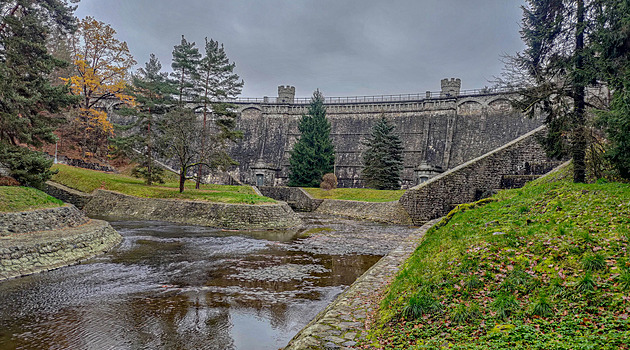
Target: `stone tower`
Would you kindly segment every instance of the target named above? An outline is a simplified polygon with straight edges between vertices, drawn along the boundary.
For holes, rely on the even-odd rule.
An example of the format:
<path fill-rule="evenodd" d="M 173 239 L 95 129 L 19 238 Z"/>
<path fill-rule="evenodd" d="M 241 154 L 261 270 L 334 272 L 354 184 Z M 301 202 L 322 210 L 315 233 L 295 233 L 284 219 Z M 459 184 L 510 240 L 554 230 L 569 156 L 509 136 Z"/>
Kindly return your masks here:
<path fill-rule="evenodd" d="M 441 82 L 441 92 L 440 97 L 455 97 L 459 95 L 461 88 L 461 79 L 457 78 L 451 78 L 450 80 L 448 79 L 442 79 Z"/>
<path fill-rule="evenodd" d="M 294 102 L 295 94 L 295 87 L 293 86 L 278 86 L 278 98 L 277 103 L 284 103 L 291 104 Z"/>

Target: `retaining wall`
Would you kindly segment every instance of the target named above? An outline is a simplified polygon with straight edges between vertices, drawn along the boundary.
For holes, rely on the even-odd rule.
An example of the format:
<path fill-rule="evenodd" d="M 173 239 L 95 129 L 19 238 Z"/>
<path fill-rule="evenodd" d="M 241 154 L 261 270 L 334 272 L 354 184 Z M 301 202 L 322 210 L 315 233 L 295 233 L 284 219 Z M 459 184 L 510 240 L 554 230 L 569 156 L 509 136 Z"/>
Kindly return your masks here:
<path fill-rule="evenodd" d="M 0 213 L 0 221 L 3 225 L 0 237 L 0 280 L 22 276 L 38 272 L 46 271 L 73 264 L 107 251 L 119 243 L 123 239 L 107 222 L 98 220 L 90 220 L 74 206 L 68 205 L 63 207 L 14 213 Z"/>
<path fill-rule="evenodd" d="M 273 204 L 263 205 L 230 204 L 199 201 L 158 199 L 140 198 L 103 190 L 96 190 L 93 199 L 82 209 L 89 215 L 95 216 L 118 217 L 127 219 L 156 220 L 194 225 L 207 226 L 230 229 L 280 229 L 294 227 L 301 224 L 301 220 L 286 203 L 282 202 Z"/>
<path fill-rule="evenodd" d="M 58 229 L 66 227 L 76 227 L 87 223 L 89 219 L 75 207 L 71 205 L 67 205 L 62 207 L 33 210 L 29 211 L 0 213 L 0 237 L 4 237 L 27 232 L 44 231 Z"/>
<path fill-rule="evenodd" d="M 286 202 L 296 211 L 311 212 L 316 210 L 320 206 L 323 201 L 322 199 L 316 199 L 303 189 L 298 187 L 282 187 L 262 186 L 258 188 L 262 194 L 267 197 Z"/>
<path fill-rule="evenodd" d="M 489 153 L 465 163 L 405 192 L 400 201 L 409 214 L 415 224 L 420 224 L 447 214 L 454 205 L 475 201 L 486 192 L 501 188 L 502 175 L 524 175 L 531 171 L 533 164 L 551 164 L 546 156 L 544 151 L 537 140 L 538 135 L 543 135 L 546 131 L 544 125 Z M 540 169 L 541 172 L 548 171 L 553 167 L 546 169 Z"/>
<path fill-rule="evenodd" d="M 44 191 L 51 196 L 61 200 L 67 203 L 71 203 L 78 208 L 81 209 L 92 199 L 92 195 L 87 193 L 81 192 L 57 183 L 50 181 L 46 182 L 46 187 Z"/>
<path fill-rule="evenodd" d="M 401 225 L 411 225 L 413 222 L 403 206 L 398 201 L 390 202 L 367 202 L 343 200 L 336 200 L 326 199 L 315 211 L 317 213 L 350 217 L 355 219 Z"/>

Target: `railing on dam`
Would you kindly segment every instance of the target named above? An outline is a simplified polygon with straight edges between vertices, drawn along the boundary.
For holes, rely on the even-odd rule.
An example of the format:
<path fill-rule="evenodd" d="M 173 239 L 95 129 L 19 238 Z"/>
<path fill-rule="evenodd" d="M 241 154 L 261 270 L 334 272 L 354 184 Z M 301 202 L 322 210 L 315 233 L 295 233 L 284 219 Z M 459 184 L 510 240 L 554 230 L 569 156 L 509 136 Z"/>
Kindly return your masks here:
<path fill-rule="evenodd" d="M 325 104 L 342 104 L 365 103 L 399 102 L 414 101 L 419 101 L 427 99 L 432 99 L 447 98 L 471 96 L 491 94 L 512 93 L 519 89 L 512 87 L 502 87 L 500 88 L 490 88 L 462 90 L 456 95 L 443 96 L 441 91 L 427 91 L 426 93 L 408 94 L 377 95 L 367 96 L 328 97 L 325 97 Z M 238 98 L 230 102 L 241 104 L 253 103 L 251 104 L 266 104 L 264 103 L 275 104 L 280 103 L 276 97 L 265 97 L 263 98 Z M 302 105 L 311 103 L 311 97 L 306 98 L 295 98 L 290 104 Z"/>

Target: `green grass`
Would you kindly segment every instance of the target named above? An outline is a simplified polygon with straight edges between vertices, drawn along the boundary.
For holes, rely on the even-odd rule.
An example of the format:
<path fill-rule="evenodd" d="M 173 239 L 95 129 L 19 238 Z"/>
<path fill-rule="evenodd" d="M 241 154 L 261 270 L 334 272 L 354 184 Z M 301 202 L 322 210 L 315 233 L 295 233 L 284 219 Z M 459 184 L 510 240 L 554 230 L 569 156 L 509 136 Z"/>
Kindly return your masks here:
<path fill-rule="evenodd" d="M 382 190 L 355 188 L 339 188 L 327 191 L 320 188 L 304 188 L 309 194 L 315 198 L 322 199 L 330 199 L 347 200 L 371 202 L 386 202 L 399 200 L 402 195 L 404 194 L 405 190 Z"/>
<path fill-rule="evenodd" d="M 376 323 L 365 346 L 395 349 L 630 349 L 630 299 L 627 292 L 630 287 L 630 185 L 617 183 L 597 184 L 573 184 L 556 174 L 554 179 L 541 179 L 521 189 L 502 191 L 483 205 L 462 206 L 449 215 L 451 219 L 431 229 L 396 277 L 382 301 Z M 423 313 L 409 311 L 418 308 L 418 295 L 441 304 L 441 312 Z"/>
<path fill-rule="evenodd" d="M 59 207 L 65 205 L 62 201 L 50 196 L 45 193 L 33 188 L 13 186 L 0 186 L 0 212 L 16 212 L 37 209 Z"/>
<path fill-rule="evenodd" d="M 51 180 L 71 188 L 84 192 L 90 193 L 97 189 L 105 189 L 139 197 L 194 200 L 202 200 L 216 202 L 242 204 L 255 204 L 276 203 L 273 199 L 256 195 L 250 186 L 204 185 L 196 191 L 194 182 L 186 181 L 184 193 L 179 193 L 179 182 L 172 180 L 163 184 L 147 186 L 143 180 L 125 175 L 107 173 L 57 164 L 52 168 L 58 170 Z"/>

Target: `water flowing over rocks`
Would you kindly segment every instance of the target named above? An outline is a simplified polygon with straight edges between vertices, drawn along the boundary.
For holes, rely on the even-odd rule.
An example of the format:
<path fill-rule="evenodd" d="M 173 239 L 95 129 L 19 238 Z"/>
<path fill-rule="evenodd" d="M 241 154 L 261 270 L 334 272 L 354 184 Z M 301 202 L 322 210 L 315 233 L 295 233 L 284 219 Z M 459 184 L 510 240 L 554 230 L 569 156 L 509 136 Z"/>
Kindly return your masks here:
<path fill-rule="evenodd" d="M 407 238 L 396 248 L 380 260 L 359 278 L 331 304 L 324 310 L 290 341 L 285 350 L 324 349 L 349 349 L 359 341 L 365 339 L 367 317 L 377 310 L 378 306 L 373 297 L 384 290 L 402 265 L 416 248 L 419 241 L 424 235 L 438 220 L 433 220 L 423 226 Z"/>

